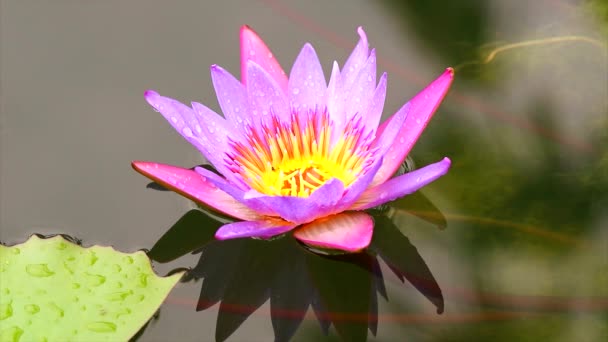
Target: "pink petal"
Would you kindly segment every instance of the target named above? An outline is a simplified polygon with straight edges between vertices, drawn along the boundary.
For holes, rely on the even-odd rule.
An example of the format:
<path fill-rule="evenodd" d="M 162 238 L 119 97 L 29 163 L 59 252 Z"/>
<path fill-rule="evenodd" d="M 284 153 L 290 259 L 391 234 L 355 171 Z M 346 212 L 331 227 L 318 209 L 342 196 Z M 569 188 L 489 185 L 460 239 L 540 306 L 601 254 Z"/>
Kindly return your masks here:
<path fill-rule="evenodd" d="M 317 247 L 345 250 L 351 252 L 355 252 L 367 247 L 372 239 L 374 223 L 372 219 L 368 214 L 361 212 L 347 212 L 319 219 L 303 226 L 294 232 L 294 237 L 299 240 L 309 245 Z"/>
<path fill-rule="evenodd" d="M 408 154 L 420 136 L 448 91 L 453 79 L 454 73 L 453 68 L 448 68 L 444 73 L 408 102 L 411 107 L 408 115 L 394 143 L 384 157 L 384 163 L 373 180 L 372 185 L 376 185 L 384 182 L 391 177 Z M 386 128 L 388 121 L 387 119 L 378 129 L 378 135 Z"/>
<path fill-rule="evenodd" d="M 248 26 L 245 25 L 241 27 L 240 36 L 241 60 L 241 75 L 243 84 L 247 84 L 248 77 L 247 74 L 247 61 L 251 60 L 263 68 L 285 92 L 287 90 L 288 82 L 287 76 L 278 62 L 274 57 L 270 50 L 259 36 Z"/>
<path fill-rule="evenodd" d="M 211 65 L 211 74 L 213 83 L 220 106 L 225 117 L 231 122 L 234 127 L 242 128 L 244 124 L 248 123 L 250 124 L 248 99 L 246 90 L 242 83 L 238 81 L 235 77 L 225 70 L 217 65 Z"/>
<path fill-rule="evenodd" d="M 236 200 L 231 196 L 216 187 L 204 177 L 191 170 L 169 165 L 151 162 L 133 161 L 132 166 L 136 171 L 167 188 L 172 190 L 196 202 L 201 203 L 218 211 L 229 216 L 243 220 L 259 220 L 261 216 Z"/>
<path fill-rule="evenodd" d="M 258 221 L 246 221 L 230 223 L 223 226 L 217 231 L 215 235 L 216 239 L 221 240 L 231 239 L 235 238 L 252 237 L 269 238 L 286 232 L 293 229 L 296 225 L 288 222 L 277 219 L 265 219 Z"/>
<path fill-rule="evenodd" d="M 446 174 L 449 169 L 451 162 L 449 158 L 445 158 L 441 161 L 391 179 L 384 183 L 367 189 L 361 195 L 354 204 L 349 208 L 352 210 L 362 210 L 372 208 L 385 203 L 415 192 L 426 185 Z"/>
<path fill-rule="evenodd" d="M 304 45 L 293 66 L 289 77 L 288 86 L 288 95 L 292 108 L 299 110 L 312 110 L 324 108 L 326 104 L 324 98 L 326 92 L 327 86 L 321 65 L 314 49 L 309 43 Z"/>
<path fill-rule="evenodd" d="M 255 125 L 264 124 L 270 127 L 273 123 L 272 118 L 274 116 L 279 118 L 283 122 L 289 122 L 291 117 L 291 112 L 284 92 L 270 75 L 258 65 L 250 60 L 247 65 L 247 76 L 249 81 L 246 86 L 250 105 L 250 116 Z"/>

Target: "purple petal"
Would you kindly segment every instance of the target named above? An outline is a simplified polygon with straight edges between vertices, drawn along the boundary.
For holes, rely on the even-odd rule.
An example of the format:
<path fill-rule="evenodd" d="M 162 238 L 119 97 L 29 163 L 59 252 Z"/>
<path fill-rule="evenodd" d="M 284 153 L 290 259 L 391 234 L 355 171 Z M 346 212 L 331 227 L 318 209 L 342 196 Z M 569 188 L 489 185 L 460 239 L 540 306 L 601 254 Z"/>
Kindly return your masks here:
<path fill-rule="evenodd" d="M 241 28 L 240 35 L 241 61 L 241 75 L 243 84 L 248 84 L 247 65 L 249 61 L 253 61 L 269 74 L 274 81 L 278 84 L 280 88 L 286 91 L 287 90 L 288 80 L 286 75 L 282 68 L 262 39 L 249 27 L 245 25 Z"/>
<path fill-rule="evenodd" d="M 374 224 L 372 219 L 368 214 L 361 212 L 350 212 L 335 215 L 320 219 L 305 225 L 298 229 L 294 233 L 294 237 L 299 240 L 309 245 L 324 248 L 338 249 L 353 252 L 366 248 L 370 243 L 373 233 Z"/>
<path fill-rule="evenodd" d="M 214 185 L 231 196 L 239 202 L 250 208 L 261 215 L 276 216 L 276 212 L 264 203 L 256 198 L 248 198 L 247 195 L 248 191 L 239 188 L 220 176 L 206 169 L 197 166 L 194 171 L 203 176 Z"/>
<path fill-rule="evenodd" d="M 202 143 L 195 134 L 196 130 L 201 128 L 200 124 L 193 110 L 189 107 L 174 99 L 162 96 L 155 91 L 151 90 L 147 90 L 144 94 L 145 99 L 153 108 L 162 114 L 169 123 L 173 126 L 175 130 L 194 146 L 201 150 Z M 215 115 L 219 117 L 216 113 Z"/>
<path fill-rule="evenodd" d="M 352 85 L 358 75 L 360 70 L 365 64 L 369 56 L 369 48 L 367 38 L 365 33 L 361 26 L 357 29 L 360 39 L 358 43 L 345 63 L 342 69 L 342 84 L 345 89 L 349 89 Z"/>
<path fill-rule="evenodd" d="M 369 167 L 363 175 L 357 178 L 346 190 L 337 207 L 338 209 L 334 212 L 340 212 L 346 210 L 351 207 L 351 206 L 368 187 L 375 175 L 375 174 L 382 164 L 382 158 L 380 157 Z"/>
<path fill-rule="evenodd" d="M 224 151 L 226 150 L 226 136 L 230 130 L 230 126 L 221 116 L 202 105 L 193 109 L 173 99 L 159 95 L 156 91 L 148 90 L 144 95 L 147 102 L 164 116 L 167 120 L 183 137 L 200 151 L 205 157 L 210 162 L 223 174 L 226 170 L 221 159 Z"/>
<path fill-rule="evenodd" d="M 327 105 L 327 110 L 330 118 L 334 125 L 334 129 L 331 131 L 342 132 L 345 125 L 344 104 L 343 97 L 344 93 L 342 85 L 341 76 L 338 64 L 334 60 L 331 76 L 325 97 Z M 332 134 L 332 145 L 335 141 L 342 134 Z"/>
<path fill-rule="evenodd" d="M 377 87 L 369 103 L 369 106 L 365 112 L 367 114 L 363 117 L 366 121 L 366 126 L 375 129 L 377 128 L 381 117 L 385 101 L 387 88 L 387 74 L 386 72 L 382 74 Z"/>
<path fill-rule="evenodd" d="M 405 121 L 397 138 L 385 156 L 383 164 L 372 183 L 374 185 L 382 183 L 388 179 L 393 175 L 410 151 L 430 120 L 446 94 L 452 82 L 454 73 L 453 68 L 448 68 L 444 73 L 408 102 L 411 105 L 410 112 Z M 386 126 L 387 122 L 384 122 L 377 131 L 382 132 Z"/>
<path fill-rule="evenodd" d="M 256 198 L 271 208 L 282 218 L 288 221 L 299 224 L 310 222 L 320 217 L 326 216 L 334 212 L 337 204 L 343 194 L 344 190 L 343 183 L 337 179 L 332 179 L 316 190 L 308 197 L 278 196 L 262 196 Z"/>
<path fill-rule="evenodd" d="M 196 114 L 201 125 L 195 127 L 194 133 L 198 136 L 201 142 L 200 150 L 203 154 L 215 167 L 218 171 L 230 180 L 234 180 L 234 175 L 226 167 L 223 161 L 226 151 L 228 151 L 228 139 L 231 133 L 233 135 L 236 129 L 230 125 L 230 123 L 207 107 L 197 102 L 191 102 L 193 109 Z"/>
<path fill-rule="evenodd" d="M 445 158 L 441 161 L 391 179 L 384 183 L 368 189 L 364 191 L 350 209 L 355 210 L 362 210 L 374 207 L 415 192 L 426 185 L 446 174 L 450 166 L 451 162 L 449 158 Z"/>
<path fill-rule="evenodd" d="M 269 238 L 273 236 L 281 234 L 293 229 L 297 225 L 277 219 L 265 219 L 267 220 L 255 221 L 246 221 L 227 224 L 221 227 L 215 234 L 216 239 L 221 240 L 231 239 L 235 238 L 252 237 Z"/>
<path fill-rule="evenodd" d="M 350 87 L 345 86 L 345 97 L 344 112 L 347 120 L 357 114 L 361 115 L 363 117 L 368 116 L 365 112 L 368 108 L 376 86 L 376 59 L 375 50 L 372 49 L 370 56 L 368 58 Z"/>
<path fill-rule="evenodd" d="M 279 86 L 260 66 L 250 60 L 247 66 L 247 76 L 248 78 L 247 89 L 250 107 L 250 112 L 251 118 L 256 126 L 263 124 L 271 127 L 273 114 L 283 122 L 289 122 L 291 114 L 284 91 Z"/>
<path fill-rule="evenodd" d="M 228 194 L 215 186 L 204 177 L 191 170 L 169 165 L 150 162 L 133 161 L 132 166 L 136 171 L 158 183 L 196 202 L 203 204 L 229 216 L 244 220 L 259 220 L 261 216 L 236 200 Z"/>
<path fill-rule="evenodd" d="M 292 108 L 297 109 L 307 109 L 311 110 L 320 109 L 325 107 L 325 102 L 324 97 L 326 92 L 327 86 L 321 65 L 314 49 L 309 43 L 304 45 L 293 66 L 289 77 L 288 90 L 288 94 Z"/>
<path fill-rule="evenodd" d="M 231 122 L 234 127 L 242 128 L 243 124 L 250 120 L 249 113 L 249 108 L 247 92 L 244 86 L 231 74 L 222 68 L 216 65 L 211 65 L 211 73 L 213 84 L 215 89 L 219 104 L 225 117 Z"/>

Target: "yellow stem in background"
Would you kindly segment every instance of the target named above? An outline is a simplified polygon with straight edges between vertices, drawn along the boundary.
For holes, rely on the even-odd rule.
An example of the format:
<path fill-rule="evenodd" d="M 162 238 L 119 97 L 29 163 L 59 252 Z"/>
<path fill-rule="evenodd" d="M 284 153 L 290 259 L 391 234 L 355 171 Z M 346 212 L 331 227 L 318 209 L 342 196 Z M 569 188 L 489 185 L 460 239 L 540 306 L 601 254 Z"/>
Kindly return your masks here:
<path fill-rule="evenodd" d="M 569 35 L 571 36 L 564 36 L 548 38 L 541 39 L 531 40 L 515 43 L 504 45 L 495 49 L 490 52 L 483 62 L 484 65 L 492 61 L 499 53 L 513 49 L 524 47 L 539 45 L 544 45 L 556 43 L 560 43 L 574 41 L 580 41 L 589 43 L 596 46 L 600 48 L 606 48 L 607 46 L 598 40 L 583 36 Z"/>

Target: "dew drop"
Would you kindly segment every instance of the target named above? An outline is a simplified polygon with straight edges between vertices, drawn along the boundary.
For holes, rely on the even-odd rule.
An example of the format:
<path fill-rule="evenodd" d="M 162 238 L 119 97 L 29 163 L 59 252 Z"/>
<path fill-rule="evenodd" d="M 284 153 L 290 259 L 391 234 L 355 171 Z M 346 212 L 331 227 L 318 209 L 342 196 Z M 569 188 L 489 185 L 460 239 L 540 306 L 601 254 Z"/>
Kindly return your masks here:
<path fill-rule="evenodd" d="M 184 127 L 182 130 L 183 135 L 187 137 L 192 137 L 193 135 L 193 134 L 192 130 L 188 127 Z"/>
<path fill-rule="evenodd" d="M 11 253 L 16 255 L 20 254 L 20 249 L 18 248 L 11 248 L 10 251 L 11 249 Z"/>
<path fill-rule="evenodd" d="M 98 258 L 95 252 L 91 251 L 88 251 L 90 252 L 87 255 L 86 260 L 88 263 L 88 264 L 92 266 L 93 265 L 97 262 Z"/>
<path fill-rule="evenodd" d="M 0 304 L 0 321 L 8 318 L 12 316 L 13 315 L 12 302 L 11 300 L 11 302 L 4 304 Z"/>
<path fill-rule="evenodd" d="M 129 296 L 133 294 L 133 293 L 132 289 L 128 291 L 121 291 L 110 293 L 105 296 L 105 299 L 112 302 L 123 301 Z"/>
<path fill-rule="evenodd" d="M 121 266 L 117 264 L 113 264 L 112 266 L 112 270 L 114 273 L 118 273 L 122 271 L 122 267 Z"/>
<path fill-rule="evenodd" d="M 421 120 L 420 119 L 416 119 L 416 123 L 419 124 L 421 124 Z"/>
<path fill-rule="evenodd" d="M 133 264 L 134 261 L 132 257 L 130 256 L 126 256 L 123 258 L 123 262 L 129 264 Z"/>
<path fill-rule="evenodd" d="M 11 327 L 4 329 L 0 332 L 0 341 L 8 341 L 15 342 L 19 341 L 24 331 L 20 328 L 17 326 L 11 326 Z"/>
<path fill-rule="evenodd" d="M 95 287 L 101 285 L 106 282 L 106 277 L 101 275 L 93 274 L 89 273 L 85 273 L 85 277 L 87 281 L 87 285 Z"/>
<path fill-rule="evenodd" d="M 249 52 L 250 57 L 251 56 L 254 56 L 256 54 L 255 50 L 251 49 Z"/>
<path fill-rule="evenodd" d="M 142 273 L 139 277 L 139 282 L 138 286 L 141 287 L 146 287 L 148 282 L 148 275 Z"/>
<path fill-rule="evenodd" d="M 117 328 L 115 323 L 108 322 L 102 321 L 98 321 L 96 322 L 92 322 L 88 324 L 86 326 L 89 331 L 100 333 L 115 332 Z"/>
<path fill-rule="evenodd" d="M 171 120 L 175 125 L 178 121 L 177 117 L 171 117 Z"/>
<path fill-rule="evenodd" d="M 72 283 L 72 289 L 77 289 L 81 287 L 82 286 L 78 283 Z"/>
<path fill-rule="evenodd" d="M 403 144 L 404 142 L 405 144 L 405 140 L 402 136 L 399 140 L 399 143 Z"/>
<path fill-rule="evenodd" d="M 30 264 L 26 266 L 26 271 L 30 276 L 39 277 L 48 277 L 54 274 L 54 272 L 49 269 L 47 264 Z"/>
<path fill-rule="evenodd" d="M 300 92 L 299 88 L 293 88 L 292 91 L 293 94 L 296 95 L 300 93 Z"/>
<path fill-rule="evenodd" d="M 128 308 L 124 308 L 116 312 L 115 317 L 118 318 L 121 316 L 128 315 L 132 313 L 132 311 Z"/>
<path fill-rule="evenodd" d="M 24 306 L 24 310 L 29 314 L 35 314 L 39 312 L 40 311 L 40 307 L 38 305 L 34 304 L 28 304 Z"/>
<path fill-rule="evenodd" d="M 59 307 L 56 303 L 52 302 L 51 301 L 48 305 L 48 307 L 51 311 L 57 315 L 57 318 L 64 317 L 64 310 Z"/>
<path fill-rule="evenodd" d="M 198 123 L 197 125 L 196 123 L 195 128 L 198 133 L 201 133 L 202 131 L 202 129 L 200 125 Z"/>

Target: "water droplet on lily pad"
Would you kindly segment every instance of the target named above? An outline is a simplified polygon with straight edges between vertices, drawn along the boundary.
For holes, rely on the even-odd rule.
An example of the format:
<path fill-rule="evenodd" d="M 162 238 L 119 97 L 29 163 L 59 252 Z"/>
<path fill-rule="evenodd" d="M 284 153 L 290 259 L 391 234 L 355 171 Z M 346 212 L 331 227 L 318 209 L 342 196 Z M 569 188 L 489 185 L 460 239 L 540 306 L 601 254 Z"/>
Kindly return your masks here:
<path fill-rule="evenodd" d="M 93 322 L 86 325 L 87 329 L 91 331 L 100 333 L 115 332 L 117 328 L 116 324 L 109 322 L 101 321 L 96 321 L 98 322 Z"/>
<path fill-rule="evenodd" d="M 40 311 L 40 307 L 38 305 L 34 304 L 28 304 L 24 306 L 24 310 L 29 314 L 35 314 L 39 312 Z"/>
<path fill-rule="evenodd" d="M 17 326 L 11 326 L 11 327 L 4 329 L 0 331 L 0 341 L 6 341 L 15 342 L 19 341 L 24 331 L 20 328 Z"/>
<path fill-rule="evenodd" d="M 105 283 L 106 279 L 106 277 L 101 275 L 86 273 L 85 274 L 87 281 L 87 285 L 95 287 Z"/>
<path fill-rule="evenodd" d="M 30 265 L 26 265 L 26 272 L 30 275 L 36 277 L 48 277 L 54 274 L 54 272 L 50 270 L 47 264 L 28 264 Z"/>
<path fill-rule="evenodd" d="M 4 320 L 12 316 L 13 315 L 12 302 L 11 303 L 1 304 L 0 305 L 0 321 L 3 320 Z"/>

